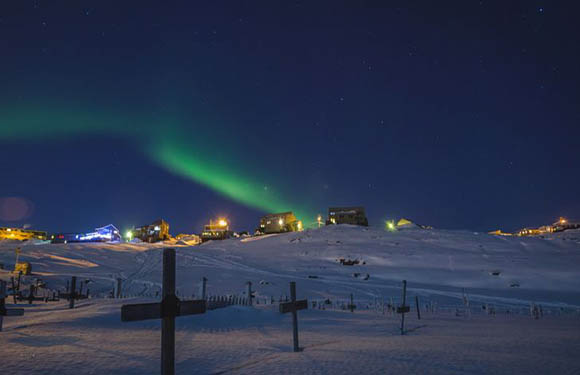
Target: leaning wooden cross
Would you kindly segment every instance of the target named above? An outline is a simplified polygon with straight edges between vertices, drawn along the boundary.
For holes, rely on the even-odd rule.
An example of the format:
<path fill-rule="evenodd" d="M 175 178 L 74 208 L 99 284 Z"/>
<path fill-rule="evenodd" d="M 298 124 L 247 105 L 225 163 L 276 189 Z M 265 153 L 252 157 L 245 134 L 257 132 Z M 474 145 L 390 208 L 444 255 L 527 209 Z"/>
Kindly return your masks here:
<path fill-rule="evenodd" d="M 6 281 L 0 281 L 0 332 L 2 331 L 3 319 L 4 316 L 22 316 L 24 313 L 24 309 L 8 309 L 5 307 L 6 289 Z"/>
<path fill-rule="evenodd" d="M 308 305 L 307 300 L 296 300 L 296 282 L 290 282 L 290 288 L 291 300 L 290 302 L 280 303 L 279 308 L 280 313 L 286 313 L 291 312 L 293 320 L 293 336 L 294 352 L 300 352 L 298 337 L 298 328 L 297 311 L 300 310 L 307 309 Z"/>
<path fill-rule="evenodd" d="M 121 311 L 121 319 L 123 322 L 147 320 L 148 319 L 162 319 L 161 350 L 161 375 L 173 375 L 175 370 L 174 362 L 175 352 L 175 318 L 180 316 L 205 313 L 206 309 L 206 303 L 204 300 L 180 301 L 175 294 L 175 249 L 164 249 L 163 256 L 163 282 L 162 289 L 163 300 L 159 303 L 147 303 L 141 304 L 123 305 Z"/>

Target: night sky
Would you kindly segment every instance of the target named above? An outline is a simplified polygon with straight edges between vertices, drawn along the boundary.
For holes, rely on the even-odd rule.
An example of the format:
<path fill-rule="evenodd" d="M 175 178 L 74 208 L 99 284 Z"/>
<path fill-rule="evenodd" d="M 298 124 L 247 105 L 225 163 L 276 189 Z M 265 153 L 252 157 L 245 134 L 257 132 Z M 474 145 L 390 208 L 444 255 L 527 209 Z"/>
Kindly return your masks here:
<path fill-rule="evenodd" d="M 80 231 L 111 223 L 123 229 L 164 218 L 170 223 L 172 234 L 199 232 L 205 222 L 220 215 L 229 217 L 235 230 L 253 230 L 264 212 L 294 210 L 308 225 L 334 205 L 365 205 L 371 225 L 384 225 L 384 219 L 405 217 L 433 227 L 482 231 L 548 224 L 563 216 L 580 220 L 580 38 L 579 5 L 573 1 L 374 1 L 286 1 L 179 1 L 17 1 L 0 2 L 0 225 L 31 227 L 51 231 Z"/>

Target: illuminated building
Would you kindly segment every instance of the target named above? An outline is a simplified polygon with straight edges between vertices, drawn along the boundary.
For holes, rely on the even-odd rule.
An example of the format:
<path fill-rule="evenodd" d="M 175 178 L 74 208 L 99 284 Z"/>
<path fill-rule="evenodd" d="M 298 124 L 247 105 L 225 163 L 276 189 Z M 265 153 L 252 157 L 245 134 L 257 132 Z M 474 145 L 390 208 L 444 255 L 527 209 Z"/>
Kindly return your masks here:
<path fill-rule="evenodd" d="M 275 213 L 266 215 L 260 219 L 260 226 L 257 231 L 261 233 L 269 234 L 270 233 L 278 233 L 298 231 L 302 230 L 302 222 L 297 219 L 293 212 L 284 212 L 282 213 Z"/>
<path fill-rule="evenodd" d="M 221 218 L 214 222 L 210 220 L 209 224 L 204 226 L 203 232 L 201 234 L 201 238 L 203 242 L 211 240 L 221 240 L 226 239 L 232 237 L 233 233 L 229 229 L 229 224 L 227 220 L 223 218 Z"/>
<path fill-rule="evenodd" d="M 41 231 L 30 230 L 18 228 L 0 227 L 0 240 L 5 239 L 18 240 L 22 241 L 32 239 L 47 240 L 47 232 Z"/>
<path fill-rule="evenodd" d="M 166 240 L 170 239 L 169 228 L 169 224 L 165 221 L 163 219 L 159 219 L 148 225 L 143 226 L 135 228 L 126 234 L 126 238 L 129 240 L 136 238 L 144 242 L 152 243 Z"/>
<path fill-rule="evenodd" d="M 52 234 L 50 237 L 51 243 L 67 243 L 90 242 L 116 242 L 121 240 L 121 236 L 119 231 L 114 225 L 110 224 L 103 227 L 97 228 L 92 232 L 82 233 L 62 233 Z"/>
<path fill-rule="evenodd" d="M 366 216 L 364 207 L 331 207 L 328 211 L 328 217 L 325 225 L 344 224 L 359 225 L 364 226 L 368 226 L 368 220 Z"/>
<path fill-rule="evenodd" d="M 498 229 L 499 230 L 492 231 L 487 233 L 491 235 L 506 236 L 512 236 L 512 233 L 510 233 L 504 232 Z"/>

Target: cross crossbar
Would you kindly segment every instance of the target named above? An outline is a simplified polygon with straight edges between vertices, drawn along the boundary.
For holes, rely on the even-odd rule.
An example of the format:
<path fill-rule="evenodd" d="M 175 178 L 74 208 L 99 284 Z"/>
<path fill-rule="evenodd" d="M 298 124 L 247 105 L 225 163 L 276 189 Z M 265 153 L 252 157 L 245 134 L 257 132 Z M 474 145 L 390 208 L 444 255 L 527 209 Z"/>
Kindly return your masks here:
<path fill-rule="evenodd" d="M 410 306 L 406 305 L 408 306 L 403 306 L 397 307 L 396 312 L 400 314 L 407 313 L 411 312 L 410 311 Z"/>
<path fill-rule="evenodd" d="M 162 312 L 163 310 L 163 302 L 159 303 L 149 303 L 137 304 L 123 305 L 121 311 L 121 319 L 123 322 L 147 320 L 152 319 L 160 319 L 164 317 Z M 203 300 L 194 300 L 190 301 L 179 301 L 175 315 L 171 314 L 167 316 L 174 317 L 198 314 L 202 314 L 206 312 L 206 302 Z"/>
<path fill-rule="evenodd" d="M 306 309 L 308 308 L 308 305 L 307 300 L 298 300 L 294 302 L 288 302 L 282 303 L 279 305 L 279 309 L 280 313 L 286 313 L 293 312 Z"/>

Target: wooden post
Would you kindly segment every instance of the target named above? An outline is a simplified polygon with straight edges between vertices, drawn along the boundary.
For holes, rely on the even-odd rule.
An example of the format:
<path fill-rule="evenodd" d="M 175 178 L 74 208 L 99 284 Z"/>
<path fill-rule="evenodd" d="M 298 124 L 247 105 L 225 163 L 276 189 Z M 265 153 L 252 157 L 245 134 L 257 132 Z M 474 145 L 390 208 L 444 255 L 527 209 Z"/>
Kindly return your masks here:
<path fill-rule="evenodd" d="M 298 337 L 298 327 L 297 312 L 298 310 L 307 309 L 308 305 L 308 300 L 296 300 L 296 282 L 290 282 L 290 289 L 291 301 L 289 302 L 281 303 L 279 307 L 281 313 L 285 313 L 292 312 L 293 328 L 293 352 L 300 352 Z"/>
<path fill-rule="evenodd" d="M 162 366 L 162 375 L 174 375 L 175 339 L 175 311 L 163 311 L 161 340 L 162 348 L 161 358 Z M 163 288 L 162 295 L 163 300 L 175 300 L 175 249 L 165 249 L 163 253 Z"/>
<path fill-rule="evenodd" d="M 2 331 L 3 321 L 3 316 L 20 316 L 24 314 L 24 309 L 6 309 L 5 305 L 6 291 L 6 282 L 1 280 L 0 281 L 0 332 Z"/>
<path fill-rule="evenodd" d="M 201 299 L 204 300 L 206 300 L 206 293 L 207 283 L 208 279 L 206 277 L 202 277 L 201 295 Z"/>
<path fill-rule="evenodd" d="M 72 276 L 71 281 L 69 292 L 69 309 L 73 309 L 74 307 L 75 298 L 76 282 L 76 276 Z"/>
<path fill-rule="evenodd" d="M 35 285 L 31 284 L 29 290 L 28 303 L 31 304 L 33 303 L 34 299 L 34 286 Z"/>
<path fill-rule="evenodd" d="M 0 280 L 0 333 L 2 330 L 3 322 L 3 318 L 6 314 L 5 302 L 6 288 L 6 282 Z"/>
<path fill-rule="evenodd" d="M 20 292 L 21 279 L 22 275 L 22 271 L 19 271 L 18 275 L 17 284 L 17 291 Z"/>
<path fill-rule="evenodd" d="M 115 294 L 115 298 L 121 298 L 122 280 L 121 278 L 117 278 L 116 281 L 116 287 Z"/>
<path fill-rule="evenodd" d="M 252 300 L 253 296 L 252 295 L 252 283 L 253 282 L 249 281 L 247 283 L 247 291 L 248 301 L 248 305 L 251 306 L 253 305 Z"/>
<path fill-rule="evenodd" d="M 415 296 L 415 301 L 416 303 L 417 315 L 419 321 L 421 319 L 420 310 L 420 306 L 418 296 Z"/>
<path fill-rule="evenodd" d="M 17 293 L 15 284 L 15 280 L 14 277 L 11 277 L 12 290 L 13 302 L 15 304 L 17 304 Z"/>
<path fill-rule="evenodd" d="M 406 280 L 403 280 L 402 298 L 401 315 L 401 335 L 404 335 L 404 323 L 406 302 L 406 284 L 407 284 Z"/>
<path fill-rule="evenodd" d="M 349 303 L 348 307 L 351 313 L 353 313 L 355 308 L 357 307 L 354 304 L 354 300 L 352 292 L 350 295 L 350 305 Z"/>
<path fill-rule="evenodd" d="M 293 326 L 293 337 L 294 349 L 293 347 L 294 352 L 298 352 L 299 350 L 298 327 L 297 312 L 294 308 L 294 311 L 292 312 Z M 294 282 L 290 282 L 290 287 L 291 301 L 294 305 L 296 301 L 296 283 Z M 251 282 L 249 285 L 251 289 Z M 251 297 L 250 296 L 250 301 L 251 301 Z M 251 306 L 251 302 L 250 303 Z"/>

